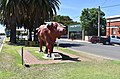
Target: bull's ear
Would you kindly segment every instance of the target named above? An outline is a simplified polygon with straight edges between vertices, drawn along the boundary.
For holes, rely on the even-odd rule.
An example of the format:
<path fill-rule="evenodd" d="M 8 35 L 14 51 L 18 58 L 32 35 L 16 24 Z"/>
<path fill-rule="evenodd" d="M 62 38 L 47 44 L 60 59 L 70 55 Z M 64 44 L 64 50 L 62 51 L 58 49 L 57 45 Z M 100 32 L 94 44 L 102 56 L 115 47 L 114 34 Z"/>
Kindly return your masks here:
<path fill-rule="evenodd" d="M 48 23 L 47 26 L 52 26 L 54 24 L 52 23 Z"/>
<path fill-rule="evenodd" d="M 54 23 L 49 23 L 45 25 L 48 27 L 46 28 L 48 28 L 54 25 L 52 24 Z"/>

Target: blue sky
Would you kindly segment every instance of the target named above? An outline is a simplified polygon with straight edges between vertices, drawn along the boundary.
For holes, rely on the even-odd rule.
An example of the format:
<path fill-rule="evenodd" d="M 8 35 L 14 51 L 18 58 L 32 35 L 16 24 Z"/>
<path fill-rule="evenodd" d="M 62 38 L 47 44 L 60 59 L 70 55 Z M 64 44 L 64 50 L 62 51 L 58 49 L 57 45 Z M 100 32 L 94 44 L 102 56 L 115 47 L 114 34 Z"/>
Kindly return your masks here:
<path fill-rule="evenodd" d="M 75 21 L 79 21 L 79 18 L 83 9 L 86 8 L 98 8 L 98 6 L 100 6 L 102 11 L 106 14 L 106 17 L 110 16 L 119 15 L 120 15 L 120 0 L 60 0 L 61 4 L 60 5 L 60 10 L 58 10 L 58 14 L 67 16 L 71 16 L 69 17 Z M 112 5 L 113 7 L 107 7 L 105 6 L 111 6 Z M 117 5 L 119 6 L 113 6 L 113 5 Z M 101 8 L 104 7 L 105 7 L 107 8 Z"/>
<path fill-rule="evenodd" d="M 75 21 L 79 21 L 79 17 L 81 16 L 81 13 L 84 8 L 98 8 L 98 6 L 101 6 L 101 10 L 106 14 L 106 17 L 110 16 L 119 15 L 120 15 L 120 0 L 60 0 L 61 4 L 60 5 L 60 11 L 59 9 L 57 14 L 59 15 L 70 16 L 70 18 L 74 20 Z M 4 30 L 4 26 L 3 28 L 0 24 L 0 32 L 3 32 Z M 113 7 L 103 8 L 102 7 L 111 6 L 112 5 Z M 117 5 L 119 6 L 113 6 L 113 5 Z"/>

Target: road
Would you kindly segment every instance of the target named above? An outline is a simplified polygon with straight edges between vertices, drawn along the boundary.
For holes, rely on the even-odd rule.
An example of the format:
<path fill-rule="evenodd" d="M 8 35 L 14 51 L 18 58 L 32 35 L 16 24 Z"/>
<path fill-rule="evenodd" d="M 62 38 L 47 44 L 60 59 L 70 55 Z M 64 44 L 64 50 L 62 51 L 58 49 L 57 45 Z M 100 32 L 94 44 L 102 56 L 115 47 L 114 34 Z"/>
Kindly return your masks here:
<path fill-rule="evenodd" d="M 90 53 L 92 54 L 101 56 L 116 60 L 120 60 L 120 46 L 116 45 L 118 46 L 105 45 L 99 44 L 92 44 L 88 42 L 78 41 L 73 41 L 60 39 L 56 41 L 59 43 L 59 46 L 64 47 L 68 47 L 68 48 L 76 50 L 85 52 Z"/>
<path fill-rule="evenodd" d="M 4 35 L 1 36 L 0 34 L 0 52 L 1 52 L 3 41 L 5 37 Z"/>

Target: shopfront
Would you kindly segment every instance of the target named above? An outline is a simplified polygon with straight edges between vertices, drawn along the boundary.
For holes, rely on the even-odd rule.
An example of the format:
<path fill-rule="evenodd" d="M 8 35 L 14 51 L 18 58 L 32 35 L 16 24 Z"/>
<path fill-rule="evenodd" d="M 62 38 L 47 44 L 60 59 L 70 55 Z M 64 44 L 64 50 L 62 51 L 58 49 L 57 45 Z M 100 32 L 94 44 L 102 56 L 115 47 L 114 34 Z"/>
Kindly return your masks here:
<path fill-rule="evenodd" d="M 76 24 L 78 25 L 74 25 L 68 26 L 68 38 L 71 39 L 71 38 L 76 39 L 82 39 L 82 30 L 80 24 Z"/>

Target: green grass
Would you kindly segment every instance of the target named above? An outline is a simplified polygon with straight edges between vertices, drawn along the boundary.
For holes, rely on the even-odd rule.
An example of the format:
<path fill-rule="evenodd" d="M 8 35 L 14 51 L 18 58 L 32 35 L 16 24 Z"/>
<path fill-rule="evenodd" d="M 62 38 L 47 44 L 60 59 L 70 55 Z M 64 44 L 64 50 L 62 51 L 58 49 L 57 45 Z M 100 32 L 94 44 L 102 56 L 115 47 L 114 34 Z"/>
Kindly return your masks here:
<path fill-rule="evenodd" d="M 0 54 L 0 79 L 120 79 L 120 61 L 103 60 L 97 61 L 86 61 L 70 63 L 60 63 L 56 64 L 42 65 L 31 65 L 30 68 L 27 68 L 21 65 L 21 58 L 19 54 L 18 55 L 17 50 L 20 50 L 22 46 L 20 46 L 4 44 L 2 52 Z M 25 47 L 23 48 L 28 50 L 33 53 L 32 54 L 38 58 L 40 58 L 39 60 L 43 60 L 39 57 L 41 55 L 37 53 L 34 52 L 40 48 L 38 47 Z M 70 53 L 78 55 L 77 54 L 78 52 L 71 51 L 67 49 L 60 48 L 59 50 L 66 51 Z"/>
<path fill-rule="evenodd" d="M 44 54 L 43 52 L 39 52 L 39 47 L 23 47 L 25 48 L 23 49 L 28 51 L 38 59 L 41 60 L 45 59 L 42 57 Z M 43 48 L 44 50 L 44 47 Z"/>
<path fill-rule="evenodd" d="M 66 52 L 72 54 L 78 55 L 78 53 L 73 51 L 66 48 L 58 47 L 54 47 L 54 49 L 64 51 L 62 52 Z"/>

